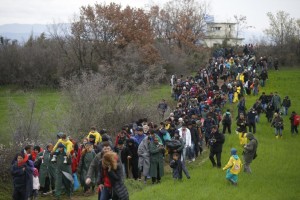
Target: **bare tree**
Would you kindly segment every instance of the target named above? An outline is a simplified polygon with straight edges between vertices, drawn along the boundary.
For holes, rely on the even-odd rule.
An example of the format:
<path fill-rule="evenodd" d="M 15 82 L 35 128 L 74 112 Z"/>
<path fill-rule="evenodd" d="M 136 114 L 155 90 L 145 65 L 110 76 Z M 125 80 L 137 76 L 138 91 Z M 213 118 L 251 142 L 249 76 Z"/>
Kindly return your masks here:
<path fill-rule="evenodd" d="M 28 101 L 28 106 L 26 107 L 22 107 L 16 103 L 12 101 L 10 101 L 9 106 L 9 123 L 11 134 L 12 132 L 13 141 L 20 142 L 24 141 L 29 140 L 37 141 L 38 140 L 41 133 L 41 120 L 43 119 L 44 113 L 44 112 L 37 113 L 36 109 L 37 107 L 36 102 L 37 101 L 33 98 Z"/>
<path fill-rule="evenodd" d="M 297 27 L 296 22 L 294 18 L 291 18 L 289 14 L 283 11 L 279 11 L 274 15 L 273 13 L 269 12 L 268 11 L 267 15 L 269 19 L 269 28 L 265 29 L 264 31 L 268 36 L 273 43 L 282 47 L 282 46 L 286 44 L 294 38 L 297 32 L 296 33 Z"/>
<path fill-rule="evenodd" d="M 245 29 L 254 28 L 253 26 L 248 26 L 247 23 L 247 17 L 243 15 L 234 15 L 234 19 L 236 24 L 236 38 L 237 40 L 239 38 L 241 34 Z M 237 41 L 238 42 L 236 39 L 236 45 L 237 45 Z"/>

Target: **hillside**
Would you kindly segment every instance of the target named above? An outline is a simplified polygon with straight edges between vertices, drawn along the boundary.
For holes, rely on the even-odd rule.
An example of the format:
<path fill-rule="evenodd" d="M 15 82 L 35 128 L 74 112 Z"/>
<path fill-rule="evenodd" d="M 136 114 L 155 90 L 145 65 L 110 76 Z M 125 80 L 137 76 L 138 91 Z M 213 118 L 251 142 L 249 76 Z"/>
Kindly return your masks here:
<path fill-rule="evenodd" d="M 287 199 L 299 199 L 300 193 L 298 188 L 299 184 L 300 171 L 298 170 L 300 163 L 300 158 L 297 153 L 300 141 L 299 136 L 291 136 L 290 131 L 290 123 L 287 116 L 284 116 L 285 127 L 283 134 L 283 139 L 280 140 L 275 138 L 274 131 L 267 122 L 263 113 L 261 120 L 257 126 L 257 132 L 255 136 L 259 141 L 258 156 L 251 166 L 253 173 L 249 174 L 241 173 L 239 176 L 239 185 L 236 187 L 231 186 L 225 179 L 225 172 L 219 169 L 212 168 L 210 161 L 203 155 L 196 163 L 189 166 L 191 176 L 190 180 L 185 179 L 181 182 L 173 181 L 169 173 L 162 179 L 162 184 L 147 187 L 141 191 L 133 193 L 130 199 L 135 200 L 144 199 L 142 200 L 179 199 L 251 199 L 255 200 L 266 199 L 278 200 Z M 286 70 L 277 72 L 270 71 L 267 87 L 260 90 L 260 94 L 264 90 L 267 94 L 277 91 L 281 97 L 289 96 L 292 101 L 292 107 L 289 113 L 293 110 L 300 112 L 300 95 L 296 92 L 300 83 L 300 70 Z M 223 148 L 222 161 L 223 166 L 226 164 L 230 156 L 230 148 L 234 147 L 238 149 L 238 153 L 241 157 L 242 149 L 238 143 L 238 137 L 236 134 L 226 135 L 226 140 Z M 247 108 L 253 105 L 256 97 L 250 96 L 246 96 L 246 104 Z M 231 106 L 237 114 L 236 105 Z M 235 124 L 232 129 L 235 130 Z"/>

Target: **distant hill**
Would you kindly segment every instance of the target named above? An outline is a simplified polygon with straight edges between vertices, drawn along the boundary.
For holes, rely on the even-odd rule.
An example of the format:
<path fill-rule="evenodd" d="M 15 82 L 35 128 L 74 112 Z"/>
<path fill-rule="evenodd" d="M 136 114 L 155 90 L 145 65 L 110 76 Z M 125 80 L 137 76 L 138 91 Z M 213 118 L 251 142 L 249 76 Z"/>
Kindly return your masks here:
<path fill-rule="evenodd" d="M 51 24 L 45 25 L 47 24 L 7 24 L 3 25 L 0 25 L 0 36 L 2 36 L 8 39 L 14 40 L 18 40 L 21 43 L 25 41 L 27 41 L 31 34 L 35 37 L 40 35 L 40 34 L 44 32 L 47 33 L 48 31 L 48 27 L 52 25 Z M 241 35 L 241 37 L 245 38 L 244 43 L 246 43 L 253 42 L 254 37 L 255 38 L 257 39 L 263 36 L 263 34 L 255 30 L 245 30 Z"/>
<path fill-rule="evenodd" d="M 23 42 L 27 40 L 30 36 L 32 33 L 33 35 L 34 36 L 38 36 L 42 33 L 44 32 L 48 32 L 48 28 L 46 28 L 50 25 L 42 24 L 6 24 L 4 25 L 0 25 L 0 35 L 8 39 L 17 40 L 22 43 Z"/>

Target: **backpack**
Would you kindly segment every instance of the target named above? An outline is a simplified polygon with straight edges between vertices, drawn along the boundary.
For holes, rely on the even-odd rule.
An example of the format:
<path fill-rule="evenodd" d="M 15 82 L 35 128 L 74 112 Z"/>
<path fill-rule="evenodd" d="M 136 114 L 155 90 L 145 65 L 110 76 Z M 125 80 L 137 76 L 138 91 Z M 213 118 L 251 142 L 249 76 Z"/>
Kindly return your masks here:
<path fill-rule="evenodd" d="M 182 144 L 181 144 L 180 140 L 171 139 L 171 140 L 166 141 L 166 145 L 170 150 L 174 150 L 179 148 Z"/>
<path fill-rule="evenodd" d="M 295 115 L 294 118 L 293 124 L 294 126 L 298 126 L 300 123 L 300 115 Z"/>
<path fill-rule="evenodd" d="M 226 124 L 232 123 L 231 122 L 230 114 L 228 114 L 226 113 L 223 120 L 223 124 L 227 123 Z"/>

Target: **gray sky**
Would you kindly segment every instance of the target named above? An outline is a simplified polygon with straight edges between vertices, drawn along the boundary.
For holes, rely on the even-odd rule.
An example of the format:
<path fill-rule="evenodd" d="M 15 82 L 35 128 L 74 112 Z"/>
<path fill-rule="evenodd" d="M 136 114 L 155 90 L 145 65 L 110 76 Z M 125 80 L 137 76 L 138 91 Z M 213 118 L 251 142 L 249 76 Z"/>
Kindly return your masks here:
<path fill-rule="evenodd" d="M 47 24 L 55 22 L 68 22 L 75 14 L 79 14 L 79 8 L 83 5 L 105 2 L 107 3 L 112 2 L 120 3 L 124 6 L 129 5 L 133 7 L 144 7 L 153 3 L 158 3 L 162 4 L 168 1 L 166 0 L 105 0 L 107 1 L 101 0 L 96 1 L 94 0 L 0 0 L 1 5 L 0 8 L 0 25 L 14 23 L 31 24 L 35 23 L 40 24 Z M 275 13 L 276 11 L 283 10 L 289 13 L 294 18 L 300 19 L 300 0 L 206 0 L 210 5 L 210 14 L 215 15 L 215 21 L 228 21 L 233 20 L 233 14 L 241 15 L 239 14 L 246 15 L 248 24 L 256 28 L 250 31 L 262 33 L 262 30 L 268 26 L 268 20 L 266 16 L 267 11 Z"/>

